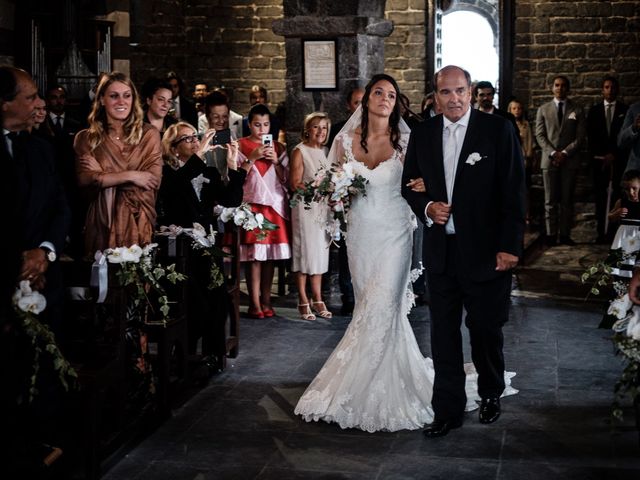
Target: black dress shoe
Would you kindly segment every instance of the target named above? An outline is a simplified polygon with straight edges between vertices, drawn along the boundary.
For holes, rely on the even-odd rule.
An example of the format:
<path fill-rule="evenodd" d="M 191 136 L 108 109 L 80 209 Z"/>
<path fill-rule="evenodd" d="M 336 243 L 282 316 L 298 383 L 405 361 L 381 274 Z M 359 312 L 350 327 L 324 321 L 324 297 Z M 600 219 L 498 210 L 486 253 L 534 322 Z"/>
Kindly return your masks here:
<path fill-rule="evenodd" d="M 423 432 L 424 435 L 429 438 L 434 438 L 441 437 L 447 435 L 450 430 L 461 427 L 463 423 L 462 418 L 453 418 L 455 419 L 443 420 L 434 420 L 431 424 L 427 425 Z"/>
<path fill-rule="evenodd" d="M 493 423 L 499 418 L 501 413 L 500 400 L 499 398 L 486 398 L 481 400 L 479 412 L 479 419 L 480 423 L 487 424 Z"/>
<path fill-rule="evenodd" d="M 561 245 L 574 246 L 576 245 L 576 242 L 572 240 L 569 236 L 562 236 L 559 238 L 559 242 Z"/>

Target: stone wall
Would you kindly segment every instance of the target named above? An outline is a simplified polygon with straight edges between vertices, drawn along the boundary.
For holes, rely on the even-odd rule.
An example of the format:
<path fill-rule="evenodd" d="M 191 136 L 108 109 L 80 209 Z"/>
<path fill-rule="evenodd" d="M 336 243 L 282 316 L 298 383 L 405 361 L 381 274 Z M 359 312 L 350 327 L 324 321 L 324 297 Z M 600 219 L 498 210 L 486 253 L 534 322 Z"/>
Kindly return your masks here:
<path fill-rule="evenodd" d="M 249 108 L 248 93 L 253 84 L 260 84 L 268 89 L 270 106 L 274 107 L 285 99 L 285 54 L 284 39 L 275 35 L 271 29 L 272 22 L 283 15 L 282 2 L 277 0 L 254 0 L 238 2 L 231 2 L 184 0 L 155 0 L 138 2 L 140 9 L 132 20 L 139 32 L 139 45 L 131 53 L 131 73 L 139 85 L 147 76 L 163 74 L 172 69 L 184 78 L 190 93 L 195 83 L 203 81 L 210 86 L 224 86 L 232 89 L 234 93 L 233 109 L 245 113 Z"/>
<path fill-rule="evenodd" d="M 419 112 L 422 99 L 424 95 L 426 86 L 425 77 L 425 69 L 427 41 L 426 14 L 427 0 L 386 0 L 385 18 L 392 21 L 394 25 L 393 33 L 385 39 L 385 71 L 396 79 L 402 92 L 409 97 L 412 110 Z"/>
<path fill-rule="evenodd" d="M 573 98 L 587 107 L 599 98 L 601 81 L 604 74 L 609 73 L 615 74 L 620 80 L 622 96 L 628 103 L 640 99 L 640 83 L 637 78 L 640 67 L 640 1 L 616 1 L 612 2 L 586 1 L 565 2 L 553 1 L 518 0 L 516 6 L 514 81 L 514 93 L 533 109 L 551 98 L 550 83 L 554 75 L 563 74 L 570 78 Z"/>

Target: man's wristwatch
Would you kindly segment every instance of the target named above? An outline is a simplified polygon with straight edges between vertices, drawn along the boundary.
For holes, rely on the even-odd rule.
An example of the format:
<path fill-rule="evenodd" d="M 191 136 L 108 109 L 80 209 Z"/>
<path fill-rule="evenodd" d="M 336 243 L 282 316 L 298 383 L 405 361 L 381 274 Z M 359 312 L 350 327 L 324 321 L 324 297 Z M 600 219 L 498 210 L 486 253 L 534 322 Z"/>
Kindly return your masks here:
<path fill-rule="evenodd" d="M 45 253 L 45 255 L 47 259 L 50 263 L 54 262 L 57 258 L 56 252 L 44 246 L 42 246 L 38 248 L 41 248 Z"/>

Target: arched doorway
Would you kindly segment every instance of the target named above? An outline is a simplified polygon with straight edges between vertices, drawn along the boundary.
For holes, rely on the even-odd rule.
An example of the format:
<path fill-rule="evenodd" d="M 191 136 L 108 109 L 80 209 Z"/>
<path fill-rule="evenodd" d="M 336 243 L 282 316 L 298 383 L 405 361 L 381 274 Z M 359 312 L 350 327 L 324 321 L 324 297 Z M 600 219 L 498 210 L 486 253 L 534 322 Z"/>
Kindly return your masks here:
<path fill-rule="evenodd" d="M 431 79 L 435 71 L 449 63 L 459 63 L 469 69 L 474 79 L 491 81 L 500 91 L 501 102 L 511 96 L 513 82 L 511 74 L 513 63 L 512 45 L 514 18 L 514 0 L 434 0 L 429 3 L 428 19 L 430 27 L 428 31 L 428 43 L 432 48 L 427 49 L 427 78 Z M 447 57 L 448 53 L 454 50 L 456 45 L 461 50 L 466 48 L 471 55 L 471 61 L 457 55 Z M 480 46 L 482 35 L 486 42 Z M 492 69 L 484 69 L 488 65 L 493 65 Z M 477 41 L 472 30 L 477 31 Z M 449 44 L 453 41 L 454 45 Z"/>

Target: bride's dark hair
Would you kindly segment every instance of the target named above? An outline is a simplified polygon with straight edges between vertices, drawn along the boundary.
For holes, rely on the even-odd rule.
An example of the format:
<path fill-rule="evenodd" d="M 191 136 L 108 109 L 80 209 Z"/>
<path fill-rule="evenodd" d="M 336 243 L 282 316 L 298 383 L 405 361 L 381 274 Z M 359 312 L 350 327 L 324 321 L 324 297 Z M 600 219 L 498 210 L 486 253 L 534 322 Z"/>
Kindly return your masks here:
<path fill-rule="evenodd" d="M 394 78 L 383 73 L 374 75 L 366 86 L 364 95 L 362 101 L 361 130 L 361 139 L 360 144 L 364 151 L 368 153 L 367 145 L 368 127 L 368 102 L 371 91 L 375 84 L 382 80 L 388 81 L 394 87 L 396 94 L 396 101 L 389 119 L 390 135 L 390 139 L 394 149 L 398 151 L 403 151 L 400 143 L 401 133 L 400 135 L 399 123 L 401 118 L 400 105 L 400 90 L 397 83 Z"/>

